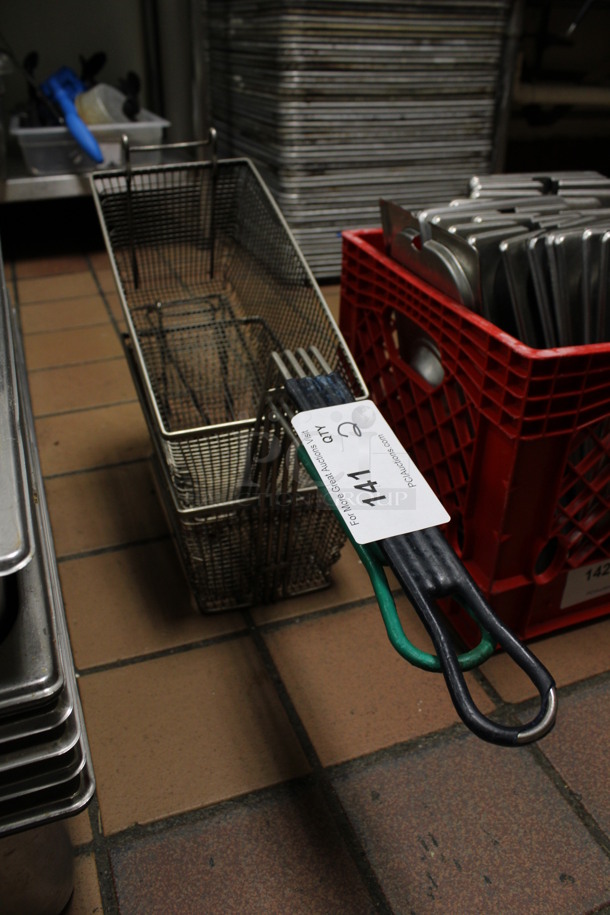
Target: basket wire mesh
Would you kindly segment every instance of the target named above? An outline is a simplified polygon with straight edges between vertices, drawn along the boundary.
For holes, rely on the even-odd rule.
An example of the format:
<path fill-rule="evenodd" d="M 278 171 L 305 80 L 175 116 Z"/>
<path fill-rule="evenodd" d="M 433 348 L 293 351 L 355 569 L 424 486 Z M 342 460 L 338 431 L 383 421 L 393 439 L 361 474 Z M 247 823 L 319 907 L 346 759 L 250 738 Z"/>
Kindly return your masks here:
<path fill-rule="evenodd" d="M 366 388 L 330 312 L 273 199 L 248 159 L 212 161 L 98 172 L 91 177 L 93 194 L 118 288 L 126 324 L 129 362 L 154 446 L 155 480 L 196 600 L 202 611 L 227 609 L 298 594 L 324 586 L 345 539 L 329 509 L 297 460 L 294 445 L 265 406 L 272 352 L 313 345 L 343 378 L 355 398 L 366 396 Z"/>

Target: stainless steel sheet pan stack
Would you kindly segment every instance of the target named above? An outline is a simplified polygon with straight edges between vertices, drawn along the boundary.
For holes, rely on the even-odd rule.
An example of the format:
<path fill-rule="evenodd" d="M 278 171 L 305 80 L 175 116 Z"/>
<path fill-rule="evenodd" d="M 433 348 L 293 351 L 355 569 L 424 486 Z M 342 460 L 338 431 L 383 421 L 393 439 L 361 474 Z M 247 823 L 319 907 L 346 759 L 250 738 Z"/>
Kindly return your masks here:
<path fill-rule="evenodd" d="M 212 119 L 218 129 L 222 152 L 251 157 L 272 191 L 316 277 L 338 277 L 340 270 L 340 230 L 378 224 L 378 198 L 382 196 L 416 205 L 462 193 L 470 175 L 489 171 L 494 137 L 494 122 L 508 6 L 506 2 L 459 3 L 452 1 L 405 3 L 401 0 L 349 3 L 344 0 L 290 4 L 273 0 L 208 0 Z"/>
<path fill-rule="evenodd" d="M 300 468 L 291 445 L 271 421 L 264 424 L 266 442 L 260 448 L 261 408 L 267 389 L 267 372 L 273 350 L 315 345 L 358 397 L 366 392 L 359 373 L 309 269 L 268 189 L 248 159 L 211 161 L 100 172 L 92 176 L 92 187 L 127 323 L 126 352 L 154 447 L 154 467 L 157 487 L 197 604 L 203 612 L 237 608 L 313 590 L 329 583 L 330 569 L 345 538 L 305 471 Z"/>
<path fill-rule="evenodd" d="M 407 269 L 531 347 L 541 349 L 609 342 L 610 336 L 608 293 L 610 282 L 610 179 L 594 171 L 557 172 L 474 176 L 469 183 L 471 196 L 410 211 L 382 199 L 381 218 L 388 251 Z"/>
<path fill-rule="evenodd" d="M 2 269 L 0 295 L 0 388 L 4 394 L 0 408 L 0 420 L 2 460 L 0 470 L 0 515 L 3 519 L 0 540 L 0 838 L 74 815 L 85 807 L 94 793 L 94 776 L 76 682 L 39 462 L 19 330 L 8 300 Z"/>

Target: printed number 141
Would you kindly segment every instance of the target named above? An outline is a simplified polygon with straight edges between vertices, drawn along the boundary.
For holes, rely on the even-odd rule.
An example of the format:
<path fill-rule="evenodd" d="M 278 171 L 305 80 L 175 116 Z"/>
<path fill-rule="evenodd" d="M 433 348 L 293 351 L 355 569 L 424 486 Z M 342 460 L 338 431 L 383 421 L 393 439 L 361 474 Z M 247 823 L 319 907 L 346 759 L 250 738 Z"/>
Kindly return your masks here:
<path fill-rule="evenodd" d="M 354 488 L 358 490 L 373 493 L 377 493 L 377 481 L 371 480 L 370 478 L 364 482 L 355 484 Z M 374 495 L 370 497 L 362 499 L 363 503 L 374 507 L 374 503 L 387 499 L 385 495 Z M 358 472 L 348 473 L 347 476 L 356 480 L 363 476 L 370 474 L 370 470 L 366 469 Z"/>

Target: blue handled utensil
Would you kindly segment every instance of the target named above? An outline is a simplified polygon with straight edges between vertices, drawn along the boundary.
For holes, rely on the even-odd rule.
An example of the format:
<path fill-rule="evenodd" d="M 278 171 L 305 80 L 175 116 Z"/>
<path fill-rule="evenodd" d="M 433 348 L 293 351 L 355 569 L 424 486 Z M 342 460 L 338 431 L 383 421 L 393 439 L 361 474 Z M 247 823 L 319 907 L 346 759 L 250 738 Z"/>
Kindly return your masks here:
<path fill-rule="evenodd" d="M 42 91 L 61 110 L 66 127 L 83 151 L 95 162 L 99 164 L 103 163 L 103 157 L 100 147 L 92 133 L 79 116 L 74 101 L 75 97 L 87 89 L 69 67 L 62 67 L 41 84 Z"/>

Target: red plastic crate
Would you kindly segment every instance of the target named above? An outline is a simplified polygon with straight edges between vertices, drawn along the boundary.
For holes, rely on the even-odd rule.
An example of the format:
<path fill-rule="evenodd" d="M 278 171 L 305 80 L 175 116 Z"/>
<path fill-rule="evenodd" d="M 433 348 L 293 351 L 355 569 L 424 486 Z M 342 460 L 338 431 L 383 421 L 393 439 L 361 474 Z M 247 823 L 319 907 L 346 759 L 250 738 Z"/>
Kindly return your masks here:
<path fill-rule="evenodd" d="M 445 533 L 497 614 L 524 639 L 609 613 L 610 609 L 610 343 L 538 351 L 526 346 L 409 273 L 385 254 L 381 229 L 344 232 L 339 324 L 371 394 L 406 449 L 453 518 Z M 469 618 L 452 604 L 447 611 L 468 643 L 475 637 Z"/>

